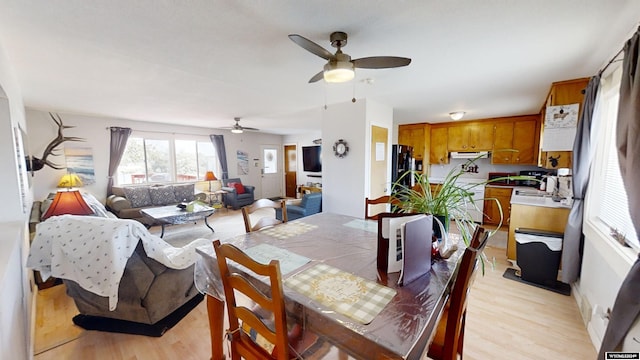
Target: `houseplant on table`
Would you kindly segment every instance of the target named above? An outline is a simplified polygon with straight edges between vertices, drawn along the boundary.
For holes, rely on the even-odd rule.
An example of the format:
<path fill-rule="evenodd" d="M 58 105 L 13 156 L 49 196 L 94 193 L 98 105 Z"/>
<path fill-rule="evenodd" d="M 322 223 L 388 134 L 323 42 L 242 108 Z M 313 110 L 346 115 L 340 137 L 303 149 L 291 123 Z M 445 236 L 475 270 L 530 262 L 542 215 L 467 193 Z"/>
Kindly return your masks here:
<path fill-rule="evenodd" d="M 490 233 L 490 237 L 501 227 L 503 219 L 503 213 L 501 205 L 497 198 L 474 199 L 473 189 L 497 181 L 505 180 L 507 178 L 498 178 L 476 183 L 462 184 L 457 181 L 464 173 L 464 169 L 472 165 L 479 158 L 474 158 L 467 161 L 463 166 L 454 168 L 448 172 L 441 184 L 430 184 L 428 176 L 419 172 L 413 171 L 407 172 L 392 185 L 391 202 L 397 205 L 396 212 L 419 213 L 431 214 L 443 224 L 444 230 L 448 231 L 450 220 L 454 221 L 466 246 L 468 246 L 476 226 L 468 210 L 472 209 L 478 210 L 477 201 L 494 201 L 499 209 L 500 217 L 498 226 Z M 413 176 L 415 185 L 411 186 L 403 184 L 404 176 Z M 434 221 L 434 234 L 439 234 L 439 226 Z M 509 179 L 516 180 L 526 177 L 512 176 Z"/>

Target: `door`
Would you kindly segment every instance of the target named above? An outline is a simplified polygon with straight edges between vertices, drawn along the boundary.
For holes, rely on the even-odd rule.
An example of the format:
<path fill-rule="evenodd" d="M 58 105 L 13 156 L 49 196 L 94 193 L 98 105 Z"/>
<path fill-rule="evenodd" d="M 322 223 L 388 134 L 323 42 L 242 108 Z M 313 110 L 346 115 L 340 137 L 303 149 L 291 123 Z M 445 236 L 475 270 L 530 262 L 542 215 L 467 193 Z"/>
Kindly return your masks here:
<path fill-rule="evenodd" d="M 296 145 L 284 145 L 285 159 L 285 178 L 285 193 L 286 197 L 291 198 L 296 198 L 297 180 L 297 149 Z"/>
<path fill-rule="evenodd" d="M 386 128 L 376 126 L 372 126 L 371 131 L 371 143 L 370 170 L 371 168 L 370 189 L 369 198 L 377 198 L 390 193 L 390 183 L 388 183 L 388 165 L 387 167 L 388 161 L 387 157 L 388 151 L 388 129 Z M 369 210 L 369 214 L 375 214 L 381 212 L 386 211 L 386 205 L 382 204 L 372 205 Z"/>
<path fill-rule="evenodd" d="M 261 181 L 261 187 L 262 191 L 261 196 L 263 198 L 270 198 L 281 197 L 281 170 L 279 152 L 279 146 L 275 145 L 262 145 L 261 148 L 262 158 Z"/>

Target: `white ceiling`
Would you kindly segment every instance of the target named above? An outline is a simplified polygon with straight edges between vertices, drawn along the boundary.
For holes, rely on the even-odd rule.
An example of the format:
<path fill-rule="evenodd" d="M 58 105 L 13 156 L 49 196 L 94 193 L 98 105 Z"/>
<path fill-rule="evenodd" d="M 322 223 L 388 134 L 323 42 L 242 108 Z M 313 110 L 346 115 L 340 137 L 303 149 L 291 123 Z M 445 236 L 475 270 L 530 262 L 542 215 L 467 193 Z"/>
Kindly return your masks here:
<path fill-rule="evenodd" d="M 465 120 L 491 117 L 538 113 L 551 82 L 592 76 L 619 50 L 640 22 L 640 0 L 459 0 L 353 1 L 317 0 L 293 1 L 221 0 L 116 0 L 102 1 L 70 0 L 0 0 L 0 41 L 16 73 L 26 106 L 47 110 L 217 128 L 233 125 L 233 117 L 242 117 L 241 125 L 255 127 L 271 133 L 288 134 L 319 130 L 318 115 L 325 104 L 351 101 L 352 97 L 369 99 L 393 107 L 395 123 L 436 122 L 449 121 L 447 114 L 455 110 L 467 111 Z M 354 58 L 383 55 L 413 58 L 409 67 L 380 70 L 357 69 L 355 82 L 340 85 L 308 84 L 308 79 L 322 69 L 325 61 L 294 44 L 286 35 L 297 33 L 334 52 L 328 41 L 331 31 L 347 31 L 350 40 L 343 50 Z"/>

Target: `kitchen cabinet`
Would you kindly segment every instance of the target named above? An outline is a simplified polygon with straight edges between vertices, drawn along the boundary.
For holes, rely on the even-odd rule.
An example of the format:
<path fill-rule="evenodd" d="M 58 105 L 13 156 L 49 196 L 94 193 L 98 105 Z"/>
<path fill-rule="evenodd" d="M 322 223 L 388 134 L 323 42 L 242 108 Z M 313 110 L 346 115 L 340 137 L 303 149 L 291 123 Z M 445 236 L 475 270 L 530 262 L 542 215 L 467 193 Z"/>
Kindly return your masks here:
<path fill-rule="evenodd" d="M 485 214 L 484 223 L 487 224 L 498 225 L 500 222 L 500 210 L 496 201 L 499 202 L 500 206 L 502 209 L 502 224 L 506 226 L 509 225 L 511 213 L 510 208 L 510 201 L 512 193 L 512 188 L 508 187 L 497 187 L 487 186 L 485 189 L 484 214 Z"/>
<path fill-rule="evenodd" d="M 408 125 L 400 125 L 398 132 L 398 144 L 408 145 L 413 148 L 413 157 L 417 160 L 423 160 L 425 152 L 425 124 L 410 124 Z"/>
<path fill-rule="evenodd" d="M 538 115 L 530 115 L 515 118 L 511 121 L 497 122 L 494 127 L 494 140 L 492 158 L 492 164 L 498 164 L 529 165 L 536 165 L 538 152 L 538 134 L 537 130 L 539 129 Z M 509 151 L 506 149 L 511 149 L 516 151 Z"/>
<path fill-rule="evenodd" d="M 430 132 L 430 143 L 431 141 L 429 161 L 432 164 L 449 164 L 448 147 L 448 128 L 445 126 L 438 127 L 432 126 Z"/>
<path fill-rule="evenodd" d="M 494 137 L 493 138 L 494 126 L 493 122 L 487 121 L 483 121 L 450 126 L 448 129 L 448 151 L 487 151 L 492 149 Z"/>
<path fill-rule="evenodd" d="M 576 79 L 558 82 L 554 82 L 551 87 L 544 106 L 542 110 L 542 119 L 543 123 L 546 107 L 551 106 L 565 105 L 579 103 L 579 117 L 583 110 L 584 90 L 588 86 L 589 78 Z M 541 150 L 538 165 L 542 167 L 550 169 L 567 168 L 571 168 L 572 155 L 572 151 L 559 151 L 547 152 Z M 543 131 L 540 136 L 542 137 Z"/>
<path fill-rule="evenodd" d="M 515 204 L 511 204 L 511 220 L 509 226 L 509 230 L 507 246 L 507 258 L 511 261 L 517 261 L 516 250 L 515 229 L 519 228 L 523 228 L 541 230 L 545 230 L 563 233 L 566 225 L 570 210 L 569 208 L 561 207 L 551 207 L 527 205 Z"/>

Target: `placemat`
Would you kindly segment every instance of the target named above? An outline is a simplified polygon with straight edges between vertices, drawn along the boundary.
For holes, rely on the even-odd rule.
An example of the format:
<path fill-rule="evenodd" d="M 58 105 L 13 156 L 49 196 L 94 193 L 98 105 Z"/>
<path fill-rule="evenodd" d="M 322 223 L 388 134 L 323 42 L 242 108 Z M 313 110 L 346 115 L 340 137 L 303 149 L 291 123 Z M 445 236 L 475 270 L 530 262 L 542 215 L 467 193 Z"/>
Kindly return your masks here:
<path fill-rule="evenodd" d="M 282 224 L 262 230 L 260 232 L 281 240 L 296 236 L 307 232 L 317 228 L 317 225 L 308 224 L 303 222 L 289 222 Z"/>
<path fill-rule="evenodd" d="M 280 271 L 283 276 L 308 263 L 310 259 L 306 257 L 296 254 L 285 249 L 283 249 L 267 244 L 260 244 L 244 250 L 246 254 L 256 261 L 263 264 L 268 264 L 272 260 L 278 260 L 280 263 Z"/>
<path fill-rule="evenodd" d="M 304 295 L 337 312 L 363 324 L 368 324 L 380 313 L 396 294 L 395 290 L 324 264 L 318 264 L 291 277 L 285 281 L 285 285 L 299 293 Z"/>

